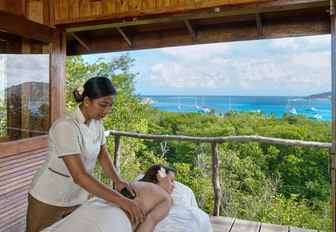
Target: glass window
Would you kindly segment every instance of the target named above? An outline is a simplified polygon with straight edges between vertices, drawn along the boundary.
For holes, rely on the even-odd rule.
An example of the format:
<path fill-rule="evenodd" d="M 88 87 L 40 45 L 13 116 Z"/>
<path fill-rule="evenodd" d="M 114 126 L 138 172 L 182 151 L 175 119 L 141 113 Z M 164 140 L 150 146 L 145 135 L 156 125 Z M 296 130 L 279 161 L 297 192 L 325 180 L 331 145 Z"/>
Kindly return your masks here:
<path fill-rule="evenodd" d="M 0 142 L 3 142 L 32 137 L 47 134 L 49 127 L 49 115 L 50 111 L 49 98 L 49 54 L 0 54 Z"/>

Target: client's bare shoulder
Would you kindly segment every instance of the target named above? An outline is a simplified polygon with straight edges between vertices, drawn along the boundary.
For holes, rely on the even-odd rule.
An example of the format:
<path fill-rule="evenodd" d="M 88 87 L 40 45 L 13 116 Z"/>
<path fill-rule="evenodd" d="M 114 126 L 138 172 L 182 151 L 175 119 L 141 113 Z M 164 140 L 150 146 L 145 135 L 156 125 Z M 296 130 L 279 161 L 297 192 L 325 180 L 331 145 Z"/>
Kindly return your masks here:
<path fill-rule="evenodd" d="M 135 199 L 143 208 L 146 214 L 152 210 L 152 208 L 162 201 L 164 200 L 171 201 L 170 198 L 169 194 L 161 187 L 156 184 L 148 182 L 144 182 L 138 181 L 131 184 L 138 189 L 138 195 Z"/>

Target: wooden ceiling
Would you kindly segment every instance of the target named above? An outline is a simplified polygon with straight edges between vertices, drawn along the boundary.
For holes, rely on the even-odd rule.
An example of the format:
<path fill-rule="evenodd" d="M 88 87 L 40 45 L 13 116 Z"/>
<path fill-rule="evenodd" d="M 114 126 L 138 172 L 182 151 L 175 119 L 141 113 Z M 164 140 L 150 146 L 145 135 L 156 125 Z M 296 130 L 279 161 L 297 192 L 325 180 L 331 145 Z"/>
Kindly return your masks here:
<path fill-rule="evenodd" d="M 234 4 L 214 7 L 175 11 L 152 14 L 134 14 L 128 17 L 122 15 L 111 18 L 97 18 L 90 20 L 78 22 L 74 21 L 62 21 L 55 23 L 57 27 L 67 32 L 67 55 L 73 55 L 144 49 L 197 44 L 263 39 L 325 34 L 330 34 L 330 0 L 311 1 L 307 0 L 303 1 L 294 0 L 284 1 L 258 1 L 262 3 L 240 4 Z"/>

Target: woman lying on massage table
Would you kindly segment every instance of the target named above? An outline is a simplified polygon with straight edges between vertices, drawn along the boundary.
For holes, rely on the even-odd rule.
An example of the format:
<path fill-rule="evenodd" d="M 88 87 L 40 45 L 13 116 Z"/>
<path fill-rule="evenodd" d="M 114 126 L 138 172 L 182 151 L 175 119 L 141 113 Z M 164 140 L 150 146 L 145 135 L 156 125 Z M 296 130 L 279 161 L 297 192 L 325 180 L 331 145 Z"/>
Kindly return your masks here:
<path fill-rule="evenodd" d="M 96 232 L 128 232 L 132 231 L 141 232 L 152 232 L 157 224 L 167 215 L 171 206 L 171 199 L 169 195 L 171 194 L 175 186 L 174 182 L 176 173 L 175 169 L 161 164 L 156 164 L 149 168 L 142 179 L 131 184 L 138 191 L 138 195 L 134 199 L 143 209 L 146 216 L 144 222 L 137 224 L 130 224 L 129 220 L 125 220 L 125 213 L 118 209 L 116 204 L 110 203 L 98 198 L 90 201 L 77 209 L 70 215 L 64 219 L 50 227 L 46 228 L 43 232 L 50 232 L 48 231 L 59 232 L 63 231 L 72 232 L 80 232 L 85 231 Z M 127 197 L 132 198 L 132 195 L 127 192 L 127 190 L 123 190 L 121 193 Z"/>

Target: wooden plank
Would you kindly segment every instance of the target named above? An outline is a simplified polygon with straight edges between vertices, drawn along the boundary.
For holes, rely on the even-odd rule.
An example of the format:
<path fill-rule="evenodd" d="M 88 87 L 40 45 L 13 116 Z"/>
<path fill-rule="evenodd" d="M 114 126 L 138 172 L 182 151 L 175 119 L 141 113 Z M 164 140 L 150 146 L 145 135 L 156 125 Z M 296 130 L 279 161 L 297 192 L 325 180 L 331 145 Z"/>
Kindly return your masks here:
<path fill-rule="evenodd" d="M 243 232 L 241 231 L 248 232 L 259 232 L 261 224 L 260 222 L 253 221 L 249 221 L 240 219 L 236 219 L 231 230 L 231 232 Z"/>
<path fill-rule="evenodd" d="M 214 232 L 229 232 L 231 229 L 233 225 L 235 220 L 234 218 L 224 217 L 217 216 L 213 216 L 210 218 L 212 226 Z"/>
<path fill-rule="evenodd" d="M 13 194 L 9 197 L 5 199 L 0 199 L 0 202 L 2 207 L 0 208 L 0 212 L 6 209 L 6 208 L 13 207 L 17 205 L 21 205 L 22 202 L 27 202 L 28 191 L 28 187 L 26 190 L 21 193 Z"/>
<path fill-rule="evenodd" d="M 260 232 L 288 232 L 288 226 L 277 225 L 265 223 L 263 223 L 261 224 L 261 228 Z"/>
<path fill-rule="evenodd" d="M 30 156 L 30 157 L 34 156 L 38 154 L 44 153 L 45 155 L 47 152 L 47 148 L 45 147 L 41 148 L 39 148 L 32 150 L 27 151 L 9 156 L 4 157 L 0 157 L 0 163 L 7 162 L 12 161 L 10 160 L 15 160 L 20 159 L 24 157 Z"/>
<path fill-rule="evenodd" d="M 27 139 L 18 140 L 4 143 L 0 143 L 0 149 L 1 153 L 0 154 L 0 158 L 20 154 L 25 152 L 32 151 L 43 148 L 47 148 L 47 135 L 43 135 L 45 136 L 39 136 Z"/>
<path fill-rule="evenodd" d="M 1 183 L 1 190 L 7 188 L 14 186 L 16 186 L 16 185 L 29 180 L 33 180 L 32 179 L 35 174 L 35 172 L 31 172 L 23 175 L 16 176 L 15 178 L 4 178 L 3 182 L 2 180 Z"/>
<path fill-rule="evenodd" d="M 25 231 L 20 229 L 23 227 L 25 227 L 26 221 L 26 212 L 23 213 L 19 214 L 12 218 L 12 220 L 8 221 L 3 225 L 1 225 L 1 227 L 2 231 L 6 231 L 21 232 Z"/>
<path fill-rule="evenodd" d="M 80 16 L 81 17 L 86 17 L 90 16 L 90 1 L 88 0 L 81 0 L 79 4 L 80 12 L 79 10 Z"/>
<path fill-rule="evenodd" d="M 115 6 L 116 2 L 115 0 L 104 0 L 103 5 L 104 10 L 105 8 L 105 13 L 108 14 L 112 14 L 116 12 Z"/>
<path fill-rule="evenodd" d="M 0 0 L 0 9 L 1 11 L 5 11 L 6 9 L 6 4 L 5 0 Z"/>
<path fill-rule="evenodd" d="M 289 228 L 289 232 L 318 232 L 318 230 L 309 229 L 301 228 L 294 227 L 290 226 Z"/>
<path fill-rule="evenodd" d="M 102 5 L 103 7 L 102 1 L 96 1 L 94 2 L 90 2 L 90 15 L 93 16 L 99 16 L 103 15 L 103 9 Z"/>
<path fill-rule="evenodd" d="M 25 177 L 23 177 L 18 179 L 14 181 L 12 181 L 9 183 L 2 185 L 1 190 L 0 188 L 0 193 L 4 191 L 5 192 L 9 190 L 10 189 L 17 189 L 17 187 L 22 186 L 24 186 L 28 184 L 29 185 L 34 175 L 33 174 Z"/>
<path fill-rule="evenodd" d="M 6 158 L 0 159 L 0 170 L 5 170 L 10 168 L 14 165 L 20 164 L 25 162 L 29 162 L 29 160 L 34 159 L 44 159 L 46 156 L 47 151 L 45 150 L 44 150 L 41 152 L 36 151 L 36 154 L 35 151 L 30 153 L 23 153 L 22 152 L 23 156 L 11 156 L 9 157 L 13 159 L 4 160 Z"/>
<path fill-rule="evenodd" d="M 0 159 L 0 170 L 2 171 L 9 170 L 18 166 L 28 163 L 32 163 L 36 161 L 44 160 L 46 156 L 46 153 L 35 153 L 37 154 L 30 155 L 24 156 L 26 157 L 19 158 L 16 160 L 10 160 L 6 162 Z"/>
<path fill-rule="evenodd" d="M 68 17 L 71 18 L 76 18 L 80 17 L 80 15 L 79 8 L 80 10 L 79 4 L 79 0 L 68 0 L 67 9 L 68 7 Z"/>
<path fill-rule="evenodd" d="M 28 19 L 33 21 L 39 23 L 43 24 L 43 2 L 39 1 L 31 1 L 27 3 L 27 11 Z"/>
<path fill-rule="evenodd" d="M 41 165 L 44 161 L 43 160 L 39 160 L 32 163 L 28 163 L 18 167 L 14 168 L 13 169 L 4 171 L 0 173 L 0 177 L 2 177 L 6 176 L 6 175 L 16 171 L 24 170 L 26 168 L 37 166 Z"/>
<path fill-rule="evenodd" d="M 171 5 L 171 1 L 169 0 L 157 0 L 156 3 L 156 8 L 160 9 L 158 10 L 163 10 L 162 8 L 170 7 Z"/>
<path fill-rule="evenodd" d="M 40 167 L 40 165 L 32 167 L 31 167 L 27 169 L 22 170 L 14 173 L 12 173 L 6 176 L 1 178 L 0 185 L 4 185 L 12 181 L 14 181 L 21 178 L 29 176 L 35 175 L 35 174 Z"/>
<path fill-rule="evenodd" d="M 142 9 L 152 9 L 156 7 L 156 0 L 150 0 L 146 1 L 143 1 L 142 7 L 144 8 Z"/>
<path fill-rule="evenodd" d="M 119 1 L 121 0 L 117 1 L 116 0 L 115 7 L 116 12 L 128 12 L 128 0 Z"/>
<path fill-rule="evenodd" d="M 128 7 L 128 11 L 137 11 L 142 8 L 142 1 L 134 0 L 129 0 Z"/>

